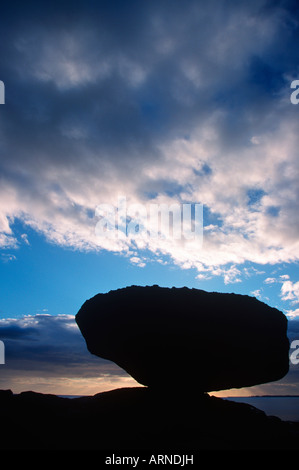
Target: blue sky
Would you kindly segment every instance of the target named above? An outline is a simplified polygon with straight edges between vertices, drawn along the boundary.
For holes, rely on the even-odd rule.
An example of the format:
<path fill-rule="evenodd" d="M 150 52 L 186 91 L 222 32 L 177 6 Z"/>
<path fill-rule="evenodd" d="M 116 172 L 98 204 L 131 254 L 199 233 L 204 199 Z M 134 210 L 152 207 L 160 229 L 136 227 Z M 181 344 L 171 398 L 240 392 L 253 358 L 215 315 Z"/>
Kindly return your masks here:
<path fill-rule="evenodd" d="M 290 279 L 295 279 L 299 269 L 296 264 L 282 263 L 278 265 L 262 265 L 246 262 L 240 266 L 232 265 L 223 273 L 220 269 L 219 274 L 205 274 L 201 276 L 194 267 L 183 269 L 172 261 L 170 256 L 153 255 L 149 250 L 139 250 L 135 256 L 107 251 L 96 252 L 58 246 L 52 242 L 48 242 L 44 236 L 18 222 L 12 225 L 19 242 L 15 249 L 2 249 L 1 254 L 0 274 L 2 295 L 1 304 L 1 318 L 17 318 L 27 315 L 43 313 L 53 315 L 65 314 L 75 315 L 84 301 L 97 293 L 132 285 L 153 285 L 197 288 L 211 291 L 232 292 L 254 296 L 281 310 L 291 318 L 295 310 L 296 289 Z M 282 288 L 291 282 L 289 291 L 284 293 Z"/>
<path fill-rule="evenodd" d="M 27 2 L 25 6 L 16 2 L 1 7 L 0 32 L 0 78 L 5 84 L 5 104 L 0 106 L 0 271 L 1 285 L 0 321 L 8 336 L 7 358 L 14 357 L 12 369 L 2 367 L 2 388 L 35 386 L 42 374 L 36 353 L 36 368 L 31 356 L 26 382 L 17 381 L 18 371 L 26 369 L 13 353 L 18 335 L 37 324 L 27 338 L 44 337 L 40 332 L 43 325 L 64 327 L 86 299 L 98 293 L 130 285 L 188 286 L 213 291 L 251 294 L 288 315 L 292 339 L 296 331 L 299 314 L 299 220 L 298 216 L 299 178 L 299 106 L 291 103 L 291 82 L 299 78 L 299 14 L 297 1 L 182 1 L 129 2 L 114 1 L 82 2 Z M 125 197 L 129 204 L 203 204 L 203 245 L 183 240 L 124 237 L 119 239 L 100 238 L 96 233 L 96 206 L 107 203 L 115 208 L 119 197 Z M 43 389 L 55 389 L 62 368 L 58 374 L 45 378 Z"/>

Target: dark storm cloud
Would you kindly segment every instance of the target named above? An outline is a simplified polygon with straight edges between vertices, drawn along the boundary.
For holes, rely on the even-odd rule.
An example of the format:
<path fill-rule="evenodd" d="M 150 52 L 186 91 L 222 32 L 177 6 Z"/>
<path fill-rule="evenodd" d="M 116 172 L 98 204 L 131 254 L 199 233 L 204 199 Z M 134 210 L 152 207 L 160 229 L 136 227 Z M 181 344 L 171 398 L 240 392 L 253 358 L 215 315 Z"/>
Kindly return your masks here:
<path fill-rule="evenodd" d="M 1 334 L 1 338 L 2 340 L 11 339 L 15 340 L 22 339 L 29 336 L 29 337 L 36 332 L 34 328 L 28 328 L 24 329 L 17 325 L 14 325 L 10 326 L 6 326 L 0 327 Z"/>
<path fill-rule="evenodd" d="M 91 355 L 88 351 L 84 340 L 76 324 L 73 316 L 67 315 L 49 316 L 51 315 L 30 315 L 17 319 L 0 320 L 0 338 L 5 347 L 5 363 L 1 365 L 0 384 L 0 389 L 10 389 L 17 393 L 26 390 L 33 390 L 48 393 L 76 395 L 85 394 L 92 394 L 109 389 L 125 386 L 134 386 L 135 382 L 120 368 L 111 362 Z"/>
<path fill-rule="evenodd" d="M 233 128 L 240 118 L 247 120 L 245 105 L 258 97 L 276 91 L 277 85 L 273 86 L 273 73 L 268 62 L 272 60 L 280 87 L 284 84 L 283 74 L 293 71 L 286 57 L 286 49 L 279 51 L 280 37 L 273 38 L 272 33 L 275 24 L 284 13 L 267 2 L 251 2 L 250 7 L 243 1 L 233 7 L 228 2 L 210 2 L 203 7 L 203 2 L 188 2 L 188 8 L 182 8 L 181 2 L 152 2 L 148 4 L 128 1 L 125 5 L 120 2 L 105 2 L 77 4 L 72 10 L 69 3 L 62 3 L 47 14 L 38 7 L 15 12 L 3 33 L 1 60 L 8 89 L 7 100 L 11 105 L 5 114 L 5 133 L 9 142 L 17 131 L 19 139 L 15 144 L 14 161 L 21 159 L 39 164 L 84 166 L 79 134 L 75 137 L 76 124 L 82 125 L 85 132 L 84 149 L 99 153 L 92 158 L 98 159 L 113 158 L 119 163 L 133 159 L 155 158 L 155 148 L 160 139 L 167 140 L 167 135 L 187 132 L 210 115 L 213 109 L 235 106 L 237 119 L 231 124 Z M 230 143 L 230 119 L 222 131 Z M 266 41 L 258 50 L 254 33 Z M 46 150 L 50 141 L 53 147 L 51 152 Z M 280 61 L 282 53 L 284 57 L 283 69 Z M 130 151 L 133 138 L 135 152 Z"/>
<path fill-rule="evenodd" d="M 299 340 L 299 320 L 297 319 L 295 320 L 289 320 L 288 323 L 288 336 L 291 343 L 294 340 Z"/>
<path fill-rule="evenodd" d="M 18 371 L 22 374 L 32 375 L 50 373 L 58 377 L 62 375 L 69 377 L 78 375 L 82 377 L 90 376 L 97 377 L 104 373 L 111 375 L 119 374 L 118 368 L 108 361 L 102 360 L 91 355 L 87 350 L 86 345 L 76 324 L 73 316 L 67 315 L 49 316 L 51 315 L 42 315 L 28 316 L 18 319 L 0 320 L 0 339 L 5 343 L 5 366 L 1 372 L 2 380 L 12 372 Z"/>

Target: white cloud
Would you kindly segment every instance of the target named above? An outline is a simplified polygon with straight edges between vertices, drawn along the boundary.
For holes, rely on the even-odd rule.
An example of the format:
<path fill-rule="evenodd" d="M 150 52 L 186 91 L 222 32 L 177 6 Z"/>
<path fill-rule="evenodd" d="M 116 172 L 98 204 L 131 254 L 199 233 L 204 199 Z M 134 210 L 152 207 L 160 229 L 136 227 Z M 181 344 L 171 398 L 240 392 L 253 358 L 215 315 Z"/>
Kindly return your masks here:
<path fill-rule="evenodd" d="M 23 242 L 27 245 L 30 245 L 30 243 L 28 239 L 28 235 L 24 233 L 22 235 L 21 233 L 21 238 Z"/>
<path fill-rule="evenodd" d="M 139 258 L 140 257 L 134 256 L 130 258 L 131 263 L 136 265 L 140 267 L 142 267 L 146 266 L 146 263 Z"/>
<path fill-rule="evenodd" d="M 237 266 L 232 266 L 229 270 L 225 272 L 224 277 L 224 283 L 227 284 L 232 283 L 241 282 L 240 275 L 241 274 L 240 270 L 235 267 Z"/>
<path fill-rule="evenodd" d="M 206 280 L 211 279 L 211 276 L 207 274 L 201 273 L 199 273 L 196 277 L 196 279 L 201 280 Z"/>
<path fill-rule="evenodd" d="M 261 298 L 261 291 L 262 290 L 258 289 L 251 292 L 251 293 L 254 297 Z"/>
<path fill-rule="evenodd" d="M 299 319 L 299 309 L 294 309 L 296 310 L 286 310 L 286 316 L 291 320 L 295 320 Z"/>
<path fill-rule="evenodd" d="M 272 284 L 277 282 L 277 279 L 275 278 L 269 277 L 265 279 L 264 282 L 264 283 L 268 284 Z"/>
<path fill-rule="evenodd" d="M 1 253 L 1 260 L 5 263 L 12 261 L 15 261 L 17 259 L 15 255 L 10 253 Z"/>
<path fill-rule="evenodd" d="M 283 282 L 281 289 L 281 296 L 283 300 L 291 300 L 293 304 L 299 302 L 299 281 L 295 283 L 289 280 Z"/>

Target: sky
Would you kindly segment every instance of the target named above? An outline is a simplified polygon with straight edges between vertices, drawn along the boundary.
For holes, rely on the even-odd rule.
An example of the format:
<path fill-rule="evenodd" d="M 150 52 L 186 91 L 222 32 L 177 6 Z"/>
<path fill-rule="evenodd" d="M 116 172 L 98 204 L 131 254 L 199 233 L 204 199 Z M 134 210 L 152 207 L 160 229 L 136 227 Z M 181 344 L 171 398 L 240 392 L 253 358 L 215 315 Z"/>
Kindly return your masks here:
<path fill-rule="evenodd" d="M 299 108 L 291 98 L 293 81 L 299 79 L 299 10 L 297 1 L 279 0 L 228 1 L 173 0 L 48 2 L 10 2 L 0 8 L 0 80 L 5 84 L 5 104 L 0 104 L 0 338 L 5 344 L 5 364 L 0 365 L 0 388 L 10 388 L 16 392 L 28 390 L 65 394 L 87 394 L 136 383 L 115 365 L 89 355 L 73 318 L 84 301 L 98 293 L 131 285 L 187 286 L 206 290 L 250 295 L 282 311 L 288 318 L 289 340 L 299 340 L 299 183 Z M 174 238 L 170 232 L 163 237 L 142 236 L 138 231 L 113 237 L 99 236 L 96 228 L 102 216 L 98 208 L 105 204 L 116 209 L 121 198 L 126 200 L 127 212 L 125 222 L 137 220 L 133 207 L 149 209 L 150 205 L 201 205 L 203 209 L 202 243 L 197 239 Z M 299 394 L 299 365 L 291 364 L 289 374 L 278 382 L 227 394 Z M 178 372 L 177 381 L 189 381 Z M 152 229 L 150 219 L 145 229 Z"/>

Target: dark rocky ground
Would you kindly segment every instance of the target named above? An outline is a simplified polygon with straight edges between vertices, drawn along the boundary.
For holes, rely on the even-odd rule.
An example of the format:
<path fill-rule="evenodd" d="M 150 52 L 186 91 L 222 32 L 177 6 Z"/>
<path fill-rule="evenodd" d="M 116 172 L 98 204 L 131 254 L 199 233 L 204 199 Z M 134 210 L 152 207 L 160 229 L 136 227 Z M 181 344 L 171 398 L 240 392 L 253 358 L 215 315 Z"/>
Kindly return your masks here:
<path fill-rule="evenodd" d="M 176 395 L 173 389 L 154 391 L 144 387 L 118 389 L 91 396 L 72 399 L 32 392 L 25 392 L 14 395 L 10 390 L 0 391 L 1 450 L 92 450 L 117 452 L 130 451 L 196 452 L 203 450 L 299 450 L 299 423 L 284 422 L 275 417 L 268 417 L 261 411 L 247 404 L 233 402 L 203 394 L 189 393 Z"/>

